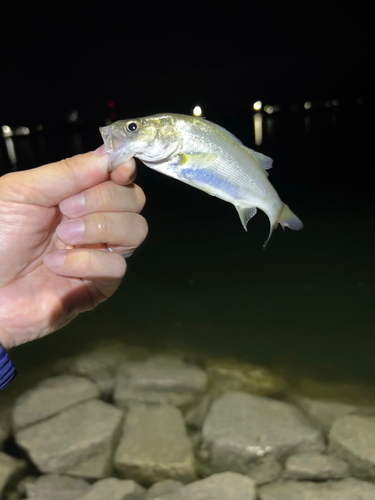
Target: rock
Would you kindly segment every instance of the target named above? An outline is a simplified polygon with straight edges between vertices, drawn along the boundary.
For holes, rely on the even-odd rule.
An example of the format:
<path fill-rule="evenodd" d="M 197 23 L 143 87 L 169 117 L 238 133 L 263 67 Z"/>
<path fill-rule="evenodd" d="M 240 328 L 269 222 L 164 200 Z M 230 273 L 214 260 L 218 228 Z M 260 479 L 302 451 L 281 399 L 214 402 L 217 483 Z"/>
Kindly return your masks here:
<path fill-rule="evenodd" d="M 282 473 L 282 466 L 271 456 L 267 456 L 262 459 L 258 460 L 253 464 L 249 464 L 249 471 L 247 477 L 251 478 L 257 486 L 259 486 L 274 481 L 280 477 Z"/>
<path fill-rule="evenodd" d="M 180 482 L 175 480 L 164 480 L 159 482 L 158 482 L 151 486 L 147 491 L 146 495 L 145 500 L 151 500 L 157 497 L 159 497 L 170 493 L 175 492 L 180 489 L 184 484 Z"/>
<path fill-rule="evenodd" d="M 203 425 L 204 421 L 206 417 L 212 401 L 210 396 L 206 394 L 198 403 L 198 404 L 187 410 L 184 417 L 186 424 L 190 427 L 197 429 L 201 429 Z"/>
<path fill-rule="evenodd" d="M 154 498 L 154 500 L 255 500 L 256 496 L 254 483 L 251 479 L 239 474 L 231 472 L 223 472 L 225 473 L 215 474 L 209 477 L 192 483 L 181 488 L 173 493 Z"/>
<path fill-rule="evenodd" d="M 373 500 L 375 497 L 375 486 L 370 483 L 351 478 L 338 481 L 331 481 L 320 483 L 313 482 L 277 481 L 259 488 L 258 492 L 259 500 Z"/>
<path fill-rule="evenodd" d="M 262 396 L 267 396 L 280 395 L 285 393 L 287 388 L 286 380 L 274 374 L 266 368 L 246 363 L 242 363 L 235 360 L 209 360 L 206 365 L 210 390 L 214 397 L 218 397 L 227 392 L 240 391 Z"/>
<path fill-rule="evenodd" d="M 329 434 L 329 451 L 350 464 L 351 472 L 356 476 L 360 478 L 375 478 L 375 417 L 370 417 L 351 415 L 336 419 Z"/>
<path fill-rule="evenodd" d="M 349 476 L 349 467 L 347 463 L 335 457 L 334 456 L 314 453 L 303 453 L 294 455 L 288 458 L 285 464 L 285 469 L 283 477 L 288 479 L 305 480 L 317 481 L 326 480 L 332 480 L 345 478 Z"/>
<path fill-rule="evenodd" d="M 158 354 L 147 358 L 144 362 L 147 366 L 162 367 L 170 367 L 174 366 L 178 367 L 182 367 L 186 366 L 182 356 L 173 354 L 167 354 Z"/>
<path fill-rule="evenodd" d="M 84 378 L 67 375 L 63 375 L 47 379 L 23 394 L 16 400 L 12 415 L 14 428 L 19 429 L 50 417 L 76 404 L 89 399 L 98 398 L 100 394 L 99 389 L 93 382 Z"/>
<path fill-rule="evenodd" d="M 237 392 L 232 392 L 224 395 L 213 403 L 204 424 L 202 432 L 202 444 L 200 452 L 201 458 L 209 463 L 211 472 L 217 472 L 229 470 L 245 474 L 249 471 L 249 464 L 259 458 L 271 453 L 277 459 L 296 452 L 323 451 L 324 445 L 321 433 L 306 422 L 302 413 L 297 409 L 286 403 L 253 395 Z"/>
<path fill-rule="evenodd" d="M 131 407 L 124 422 L 124 432 L 115 455 L 115 466 L 120 475 L 134 480 L 146 485 L 165 479 L 175 479 L 185 483 L 195 480 L 194 461 L 191 444 L 187 436 L 180 410 L 171 406 L 149 406 L 141 405 Z"/>
<path fill-rule="evenodd" d="M 100 389 L 102 398 L 108 399 L 111 395 L 113 391 L 114 381 L 115 374 L 119 365 L 127 361 L 128 357 L 127 349 L 123 344 L 113 343 L 106 345 L 100 345 L 95 347 L 90 350 L 62 360 L 58 362 L 55 368 L 59 372 L 72 374 L 88 378 L 97 384 Z"/>
<path fill-rule="evenodd" d="M 40 470 L 45 473 L 67 472 L 72 475 L 78 475 L 77 470 L 83 463 L 86 467 L 84 477 L 99 478 L 98 468 L 91 470 L 86 465 L 95 462 L 96 467 L 95 459 L 102 459 L 101 471 L 107 475 L 111 469 L 111 455 L 115 445 L 115 441 L 119 433 L 123 414 L 120 410 L 99 400 L 90 400 L 74 406 L 46 420 L 20 430 L 16 432 L 16 442 L 27 451 L 31 459 Z"/>
<path fill-rule="evenodd" d="M 134 500 L 144 498 L 145 489 L 132 480 L 122 480 L 115 478 L 108 478 L 96 482 L 93 486 L 91 486 L 87 492 L 78 499 L 80 500 Z"/>
<path fill-rule="evenodd" d="M 17 484 L 17 491 L 20 497 L 23 498 L 27 497 L 27 495 L 26 486 L 35 482 L 38 478 L 37 476 L 30 476 L 30 475 L 22 478 Z"/>
<path fill-rule="evenodd" d="M 9 408 L 5 408 L 5 409 L 1 407 L 0 410 L 0 451 L 3 447 L 3 445 L 6 440 L 10 437 L 11 433 L 11 409 Z"/>
<path fill-rule="evenodd" d="M 193 404 L 199 396 L 203 395 L 206 388 L 207 379 L 204 371 L 198 367 L 184 364 L 179 365 L 174 363 L 168 366 L 162 366 L 141 362 L 121 366 L 115 383 L 114 396 L 115 404 L 121 408 L 128 408 L 132 403 L 169 404 L 180 407 L 184 407 Z"/>
<path fill-rule="evenodd" d="M 346 415 L 357 414 L 361 414 L 366 415 L 374 413 L 374 409 L 362 406 L 334 401 L 315 399 L 299 396 L 292 396 L 294 397 L 290 400 L 303 411 L 308 416 L 312 423 L 327 433 L 328 433 L 335 419 Z"/>
<path fill-rule="evenodd" d="M 75 500 L 84 494 L 90 487 L 88 483 L 82 479 L 56 474 L 49 474 L 38 477 L 35 481 L 29 481 L 24 485 L 28 499 L 37 500 Z"/>
<path fill-rule="evenodd" d="M 27 469 L 27 465 L 25 461 L 16 459 L 0 451 L 0 499 L 4 494 L 6 489 L 11 488 L 15 483 L 19 479 L 20 479 Z"/>

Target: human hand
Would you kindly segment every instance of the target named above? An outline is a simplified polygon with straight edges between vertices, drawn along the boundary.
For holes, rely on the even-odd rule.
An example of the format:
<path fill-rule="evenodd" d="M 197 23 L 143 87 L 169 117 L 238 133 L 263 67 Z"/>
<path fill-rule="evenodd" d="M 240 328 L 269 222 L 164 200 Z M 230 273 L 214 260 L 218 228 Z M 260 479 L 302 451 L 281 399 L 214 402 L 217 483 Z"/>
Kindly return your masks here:
<path fill-rule="evenodd" d="M 126 263 L 122 254 L 128 255 L 141 244 L 147 234 L 147 223 L 140 214 L 145 202 L 143 191 L 133 183 L 135 176 L 135 163 L 133 159 L 123 164 L 112 173 L 108 174 L 108 156 L 102 147 L 97 152 L 85 154 L 30 170 L 7 174 L 0 178 L 0 344 L 7 349 L 49 334 L 65 325 L 81 312 L 89 310 L 112 295 L 118 287 L 126 271 Z"/>

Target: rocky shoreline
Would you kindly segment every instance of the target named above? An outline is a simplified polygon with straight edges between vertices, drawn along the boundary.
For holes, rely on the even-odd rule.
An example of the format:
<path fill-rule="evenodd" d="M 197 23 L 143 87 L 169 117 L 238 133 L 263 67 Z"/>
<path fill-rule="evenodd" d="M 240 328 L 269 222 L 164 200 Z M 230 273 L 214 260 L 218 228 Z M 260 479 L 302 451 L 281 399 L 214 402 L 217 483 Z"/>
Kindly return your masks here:
<path fill-rule="evenodd" d="M 16 500 L 27 498 L 38 500 L 277 500 L 375 500 L 375 408 L 341 402 L 310 398 L 291 392 L 285 380 L 263 368 L 231 361 L 215 360 L 195 363 L 181 356 L 166 354 L 132 357 L 124 346 L 114 345 L 96 348 L 58 363 L 56 376 L 46 379 L 17 398 L 13 406 L 0 414 L 0 472 L 0 500 Z"/>

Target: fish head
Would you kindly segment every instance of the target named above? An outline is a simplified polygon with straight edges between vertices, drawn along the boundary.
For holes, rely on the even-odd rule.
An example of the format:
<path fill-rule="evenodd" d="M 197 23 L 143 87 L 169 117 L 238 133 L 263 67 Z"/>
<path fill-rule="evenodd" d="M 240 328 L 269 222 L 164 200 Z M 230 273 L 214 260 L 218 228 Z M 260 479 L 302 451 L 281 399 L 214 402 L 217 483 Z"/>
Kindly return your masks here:
<path fill-rule="evenodd" d="M 145 162 L 154 163 L 165 161 L 177 151 L 181 144 L 181 138 L 177 129 L 174 125 L 172 117 L 168 116 L 153 115 L 155 116 L 117 121 L 110 125 L 100 128 L 100 132 L 102 136 L 105 146 L 105 151 L 109 153 L 109 158 L 112 171 L 121 163 L 127 161 L 132 157 L 136 157 Z"/>

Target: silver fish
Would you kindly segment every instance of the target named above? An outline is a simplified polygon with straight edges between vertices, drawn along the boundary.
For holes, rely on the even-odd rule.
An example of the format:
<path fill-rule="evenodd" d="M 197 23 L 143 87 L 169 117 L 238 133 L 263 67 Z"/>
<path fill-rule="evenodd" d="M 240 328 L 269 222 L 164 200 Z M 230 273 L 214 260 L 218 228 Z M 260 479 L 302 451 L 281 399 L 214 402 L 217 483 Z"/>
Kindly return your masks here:
<path fill-rule="evenodd" d="M 179 180 L 203 191 L 233 204 L 238 212 L 243 226 L 247 231 L 247 223 L 256 213 L 258 208 L 267 214 L 270 221 L 270 232 L 265 247 L 277 224 L 296 230 L 302 229 L 303 224 L 281 200 L 268 179 L 267 170 L 272 167 L 272 159 L 246 147 L 232 134 L 220 126 L 202 118 L 177 114 L 158 114 L 145 117 L 114 122 L 113 124 L 100 128 L 106 151 L 109 155 L 112 171 L 121 163 L 135 157 L 139 159 L 147 166 L 161 173 Z"/>

